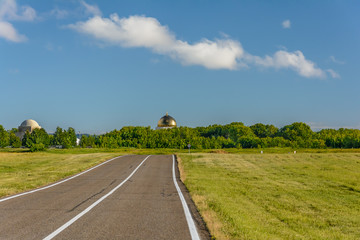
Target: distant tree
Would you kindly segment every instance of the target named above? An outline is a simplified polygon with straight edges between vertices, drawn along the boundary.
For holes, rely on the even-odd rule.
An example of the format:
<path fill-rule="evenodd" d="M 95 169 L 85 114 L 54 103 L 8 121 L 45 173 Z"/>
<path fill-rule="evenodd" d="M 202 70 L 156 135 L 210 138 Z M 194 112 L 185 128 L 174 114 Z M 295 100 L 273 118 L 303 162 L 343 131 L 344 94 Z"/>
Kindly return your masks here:
<path fill-rule="evenodd" d="M 18 128 L 12 128 L 9 132 L 17 133 L 18 132 Z"/>
<path fill-rule="evenodd" d="M 284 126 L 284 127 L 279 130 L 279 135 L 286 139 L 290 140 L 291 142 L 291 146 L 293 147 L 310 148 L 312 145 L 312 140 L 314 136 L 315 138 L 315 134 L 307 124 L 300 122 L 296 122 L 292 124 Z"/>
<path fill-rule="evenodd" d="M 358 129 L 347 129 L 341 128 L 337 130 L 333 129 L 324 129 L 318 132 L 316 135 L 317 138 L 324 141 L 326 146 L 328 147 L 335 148 L 360 148 L 360 130 Z"/>
<path fill-rule="evenodd" d="M 75 129 L 71 127 L 69 127 L 67 131 L 67 136 L 69 139 L 69 140 L 71 147 L 77 146 L 76 145 L 77 138 L 76 134 Z"/>
<path fill-rule="evenodd" d="M 53 136 L 52 143 L 54 145 L 60 145 L 64 148 L 68 148 L 72 147 L 76 145 L 76 134 L 74 129 L 70 127 L 69 127 L 67 131 L 59 127 L 57 127 L 55 132 Z"/>
<path fill-rule="evenodd" d="M 29 150 L 31 151 L 41 151 L 46 149 L 50 144 L 50 140 L 49 136 L 45 130 L 46 129 L 40 128 L 42 129 L 34 129 L 30 134 L 27 132 L 24 137 L 25 141 L 25 146 L 31 149 Z"/>
<path fill-rule="evenodd" d="M 108 133 L 98 136 L 90 136 L 82 135 L 80 143 L 80 147 L 95 147 L 116 148 L 123 147 L 146 148 L 170 148 L 185 149 L 189 143 L 193 149 L 243 148 L 289 147 L 300 148 L 349 147 L 360 148 L 360 130 L 355 129 L 323 130 L 315 134 L 306 123 L 297 122 L 279 129 L 272 125 L 266 125 L 259 123 L 253 125 L 249 127 L 240 122 L 232 122 L 234 123 L 223 125 L 212 125 L 205 127 L 189 128 L 191 127 L 178 127 L 170 129 L 153 130 L 149 127 L 142 127 L 126 126 L 119 130 L 114 130 Z M 72 139 L 67 141 L 73 144 L 75 131 L 69 128 L 67 131 L 60 129 L 54 134 L 54 142 L 58 132 L 62 143 L 68 138 Z"/>
<path fill-rule="evenodd" d="M 83 147 L 95 147 L 97 146 L 95 142 L 96 138 L 95 135 L 93 136 L 82 135 L 80 142 L 80 146 Z"/>
<path fill-rule="evenodd" d="M 239 123 L 235 122 L 237 123 L 232 123 L 228 125 L 225 125 L 225 128 L 227 128 L 229 137 L 232 141 L 236 143 L 240 143 L 240 138 L 247 137 L 251 138 L 254 137 L 255 137 L 255 135 L 251 129 L 243 124 L 244 123 Z"/>
<path fill-rule="evenodd" d="M 10 142 L 9 140 L 10 147 L 11 146 L 15 148 L 17 148 L 21 147 L 22 142 L 21 142 L 20 138 L 16 136 L 14 132 L 10 132 L 9 137 Z"/>
<path fill-rule="evenodd" d="M 261 138 L 270 137 L 275 137 L 278 132 L 278 128 L 277 128 L 273 125 L 265 125 L 261 123 L 258 123 L 251 126 L 250 127 L 257 137 Z"/>
<path fill-rule="evenodd" d="M 243 136 L 239 138 L 238 142 L 241 146 L 243 148 L 259 148 L 261 145 L 261 140 L 257 137 L 256 137 Z"/>
<path fill-rule="evenodd" d="M 4 147 L 9 146 L 9 133 L 4 129 L 2 125 L 0 125 L 0 147 Z"/>
<path fill-rule="evenodd" d="M 287 125 L 280 129 L 279 134 L 281 136 L 289 140 L 296 140 L 300 138 L 305 139 L 309 139 L 313 137 L 314 135 L 314 133 L 308 125 L 304 123 L 300 122 L 296 122 L 290 125 Z"/>
<path fill-rule="evenodd" d="M 53 134 L 52 143 L 50 144 L 55 145 L 62 145 L 63 139 L 63 131 L 61 127 L 60 129 L 59 125 L 56 129 L 55 133 Z"/>
<path fill-rule="evenodd" d="M 30 140 L 30 132 L 28 131 L 26 131 L 22 139 L 22 146 L 27 147 L 29 146 L 27 144 L 28 140 L 29 138 Z"/>
<path fill-rule="evenodd" d="M 88 136 L 86 135 L 82 135 L 80 140 L 80 144 L 79 145 L 84 148 L 85 147 L 89 146 L 87 145 L 88 141 L 86 140 L 88 140 Z"/>

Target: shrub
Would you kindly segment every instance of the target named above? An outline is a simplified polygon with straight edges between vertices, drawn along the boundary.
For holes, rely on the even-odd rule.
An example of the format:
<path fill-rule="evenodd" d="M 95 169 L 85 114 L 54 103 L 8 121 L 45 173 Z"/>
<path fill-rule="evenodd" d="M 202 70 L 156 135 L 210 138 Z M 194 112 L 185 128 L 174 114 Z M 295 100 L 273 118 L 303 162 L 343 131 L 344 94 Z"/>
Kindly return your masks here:
<path fill-rule="evenodd" d="M 46 148 L 44 144 L 42 143 L 34 143 L 36 144 L 32 144 L 30 148 L 30 150 L 31 152 L 44 151 Z"/>

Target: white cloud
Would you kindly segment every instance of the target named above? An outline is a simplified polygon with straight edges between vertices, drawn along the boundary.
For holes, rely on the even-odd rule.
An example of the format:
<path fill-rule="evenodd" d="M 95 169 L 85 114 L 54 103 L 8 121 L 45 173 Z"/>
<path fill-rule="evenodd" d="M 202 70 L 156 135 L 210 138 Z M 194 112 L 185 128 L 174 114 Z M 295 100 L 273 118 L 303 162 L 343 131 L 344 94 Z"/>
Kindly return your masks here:
<path fill-rule="evenodd" d="M 344 63 L 345 65 L 345 62 L 338 60 L 333 56 L 330 56 L 330 60 L 335 63 L 343 65 Z"/>
<path fill-rule="evenodd" d="M 52 11 L 51 9 L 50 15 L 54 16 L 58 19 L 62 19 L 66 18 L 69 14 L 70 13 L 66 10 L 60 9 L 57 7 L 55 7 Z"/>
<path fill-rule="evenodd" d="M 325 72 L 319 68 L 316 67 L 315 63 L 309 60 L 307 60 L 301 51 L 289 52 L 282 50 L 278 50 L 272 57 L 266 56 L 263 58 L 256 56 L 251 56 L 247 58 L 253 61 L 257 65 L 266 67 L 283 68 L 289 68 L 297 72 L 302 76 L 306 77 L 310 77 L 325 78 L 326 76 Z"/>
<path fill-rule="evenodd" d="M 0 2 L 0 19 L 5 20 L 7 20 L 32 21 L 36 18 L 36 11 L 32 8 L 29 6 L 21 6 L 21 11 L 18 10 L 18 8 L 17 4 L 15 0 L 3 0 L 1 1 Z"/>
<path fill-rule="evenodd" d="M 27 38 L 23 35 L 19 34 L 16 30 L 12 25 L 12 24 L 8 22 L 0 21 L 0 38 L 3 38 L 9 41 L 16 42 L 23 42 L 27 40 Z"/>
<path fill-rule="evenodd" d="M 284 20 L 282 23 L 283 28 L 287 29 L 291 28 L 291 24 L 290 20 Z"/>
<path fill-rule="evenodd" d="M 227 36 L 222 39 L 217 39 L 213 41 L 206 39 L 200 41 L 192 44 L 175 38 L 177 37 L 169 30 L 167 26 L 161 25 L 157 19 L 143 16 L 131 16 L 127 18 L 119 18 L 117 14 L 113 14 L 108 18 L 104 18 L 99 16 L 95 16 L 85 21 L 75 23 L 67 26 L 72 29 L 91 36 L 108 44 L 118 45 L 122 47 L 144 47 L 150 49 L 156 53 L 169 56 L 185 65 L 198 65 L 203 66 L 209 69 L 228 69 L 232 70 L 246 67 L 250 64 L 257 66 L 274 68 L 278 69 L 283 68 L 287 68 L 295 71 L 300 75 L 305 77 L 326 78 L 326 73 L 314 63 L 306 58 L 301 51 L 288 52 L 287 50 L 279 50 L 272 56 L 259 57 L 246 53 L 239 42 L 231 39 Z"/>
<path fill-rule="evenodd" d="M 332 69 L 328 69 L 326 70 L 332 77 L 333 78 L 341 78 L 339 74 L 333 70 Z"/>
<path fill-rule="evenodd" d="M 97 16 L 101 16 L 102 14 L 101 10 L 97 7 L 99 6 L 87 4 L 85 1 L 81 0 L 80 2 L 83 6 L 85 9 L 86 13 Z"/>
<path fill-rule="evenodd" d="M 15 0 L 1 0 L 0 3 L 0 38 L 3 38 L 9 41 L 16 42 L 23 42 L 27 40 L 26 36 L 19 34 L 12 24 L 8 21 L 33 21 L 36 17 L 36 11 L 32 8 L 28 6 L 21 6 L 21 11 L 17 10 L 19 9 Z"/>
<path fill-rule="evenodd" d="M 233 69 L 237 68 L 237 59 L 242 56 L 243 50 L 239 42 L 231 40 L 221 40 L 211 41 L 206 39 L 194 44 L 190 44 L 184 41 L 178 40 L 175 37 L 166 26 L 162 26 L 155 18 L 140 16 L 131 16 L 128 18 L 119 18 L 117 14 L 112 14 L 109 19 L 96 16 L 85 22 L 79 22 L 75 24 L 69 25 L 70 28 L 80 32 L 88 34 L 107 43 L 116 44 L 125 47 L 146 47 L 159 54 L 168 55 L 186 65 L 201 65 L 211 69 Z"/>

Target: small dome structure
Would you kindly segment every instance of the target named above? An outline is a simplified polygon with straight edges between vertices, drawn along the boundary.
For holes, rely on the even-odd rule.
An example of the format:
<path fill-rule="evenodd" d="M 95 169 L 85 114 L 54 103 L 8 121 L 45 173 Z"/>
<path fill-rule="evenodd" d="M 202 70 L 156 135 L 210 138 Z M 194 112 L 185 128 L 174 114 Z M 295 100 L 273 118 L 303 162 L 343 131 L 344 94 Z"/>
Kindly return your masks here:
<path fill-rule="evenodd" d="M 41 127 L 36 121 L 31 119 L 26 119 L 28 120 L 23 121 L 19 127 L 18 128 L 18 132 L 15 134 L 21 139 L 22 139 L 27 131 L 31 132 L 30 133 L 35 129 L 41 129 Z"/>
<path fill-rule="evenodd" d="M 158 121 L 157 128 L 157 129 L 172 128 L 177 126 L 176 120 L 172 117 L 166 113 L 166 115 L 159 119 L 161 120 Z"/>
<path fill-rule="evenodd" d="M 41 128 L 38 123 L 34 120 L 30 119 L 23 121 L 20 126 L 23 127 L 30 127 L 34 129 L 37 128 Z"/>

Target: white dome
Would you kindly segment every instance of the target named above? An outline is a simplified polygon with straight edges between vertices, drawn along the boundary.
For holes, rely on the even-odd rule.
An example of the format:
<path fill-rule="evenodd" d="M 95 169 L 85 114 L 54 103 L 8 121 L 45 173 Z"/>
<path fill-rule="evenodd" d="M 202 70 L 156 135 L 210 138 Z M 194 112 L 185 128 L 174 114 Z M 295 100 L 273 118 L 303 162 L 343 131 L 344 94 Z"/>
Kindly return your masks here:
<path fill-rule="evenodd" d="M 30 119 L 23 121 L 20 126 L 23 127 L 31 127 L 33 129 L 37 128 L 41 128 L 38 123 L 34 120 Z"/>

